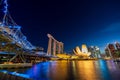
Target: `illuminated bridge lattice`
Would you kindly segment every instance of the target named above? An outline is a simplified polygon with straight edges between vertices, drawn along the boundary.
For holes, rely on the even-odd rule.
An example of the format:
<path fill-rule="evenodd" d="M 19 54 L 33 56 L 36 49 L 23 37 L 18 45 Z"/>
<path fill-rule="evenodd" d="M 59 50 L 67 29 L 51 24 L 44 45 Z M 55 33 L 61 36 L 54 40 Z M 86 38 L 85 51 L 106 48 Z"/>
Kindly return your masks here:
<path fill-rule="evenodd" d="M 8 6 L 9 6 L 7 2 L 7 0 L 2 0 L 0 3 L 0 5 L 3 5 L 3 10 L 2 8 L 3 12 L 2 10 L 3 14 L 4 14 L 2 19 L 3 19 L 0 23 L 0 30 L 3 34 L 3 35 L 13 42 L 17 44 L 19 46 L 25 49 L 34 49 L 35 48 L 27 39 L 25 35 L 24 37 L 24 35 L 21 31 L 21 26 L 17 25 L 13 19 L 12 18 L 10 14 L 9 15 Z"/>

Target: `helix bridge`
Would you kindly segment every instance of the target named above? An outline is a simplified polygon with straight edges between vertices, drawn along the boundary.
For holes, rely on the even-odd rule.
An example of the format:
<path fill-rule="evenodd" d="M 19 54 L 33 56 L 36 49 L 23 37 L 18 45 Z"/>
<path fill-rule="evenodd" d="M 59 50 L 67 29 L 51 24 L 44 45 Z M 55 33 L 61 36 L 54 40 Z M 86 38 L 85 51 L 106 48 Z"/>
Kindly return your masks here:
<path fill-rule="evenodd" d="M 9 11 L 8 10 L 9 4 L 8 6 L 8 1 L 6 0 L 1 0 L 0 5 L 4 6 L 3 7 L 2 12 L 3 12 L 3 16 L 1 21 L 0 22 L 0 31 L 4 37 L 8 38 L 11 42 L 16 44 L 21 47 L 21 48 L 30 50 L 35 49 L 35 46 L 34 46 L 28 41 L 26 36 L 22 33 L 21 28 L 21 26 L 17 25 L 13 19 L 12 18 Z"/>

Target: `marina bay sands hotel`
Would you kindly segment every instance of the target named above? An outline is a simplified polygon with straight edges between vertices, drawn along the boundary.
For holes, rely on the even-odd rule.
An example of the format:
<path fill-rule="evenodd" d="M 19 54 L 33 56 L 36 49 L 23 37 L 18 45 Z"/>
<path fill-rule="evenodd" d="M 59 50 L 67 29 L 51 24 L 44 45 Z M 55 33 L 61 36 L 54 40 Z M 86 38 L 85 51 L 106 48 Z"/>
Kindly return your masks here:
<path fill-rule="evenodd" d="M 49 38 L 48 43 L 47 55 L 54 56 L 56 56 L 56 54 L 60 54 L 63 53 L 64 48 L 64 44 L 63 43 L 56 40 L 51 34 L 47 34 L 48 38 Z M 77 56 L 83 55 L 84 56 L 90 56 L 91 54 L 91 52 L 88 52 L 88 49 L 86 45 L 84 43 L 82 46 L 82 52 L 79 47 L 76 47 L 73 51 L 73 53 Z"/>
<path fill-rule="evenodd" d="M 54 56 L 59 53 L 63 53 L 64 44 L 63 43 L 56 40 L 52 35 L 48 34 L 47 35 L 49 39 L 48 44 L 47 56 L 48 55 L 53 55 Z"/>

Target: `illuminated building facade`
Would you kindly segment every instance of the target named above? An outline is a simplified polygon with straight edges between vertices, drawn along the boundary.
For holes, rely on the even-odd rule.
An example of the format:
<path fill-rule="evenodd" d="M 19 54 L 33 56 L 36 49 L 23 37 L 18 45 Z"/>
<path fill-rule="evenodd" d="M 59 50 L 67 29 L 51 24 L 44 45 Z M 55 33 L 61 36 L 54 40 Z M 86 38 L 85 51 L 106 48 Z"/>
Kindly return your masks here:
<path fill-rule="evenodd" d="M 88 49 L 87 46 L 85 44 L 82 45 L 82 49 L 80 49 L 80 47 L 78 46 L 75 49 L 73 49 L 74 54 L 78 56 L 85 56 L 85 57 L 89 57 L 91 54 L 90 52 L 88 52 Z M 82 50 L 82 51 L 81 51 Z"/>
<path fill-rule="evenodd" d="M 106 48 L 105 47 L 105 52 L 108 57 L 110 56 L 111 57 L 115 57 L 115 54 L 116 50 L 114 44 L 108 44 Z"/>
<path fill-rule="evenodd" d="M 91 52 L 91 57 L 96 58 L 100 58 L 101 57 L 100 48 L 97 46 L 90 46 L 88 49 L 89 52 Z"/>
<path fill-rule="evenodd" d="M 82 53 L 88 53 L 88 50 L 86 45 L 84 43 L 82 46 Z"/>
<path fill-rule="evenodd" d="M 116 42 L 115 45 L 117 50 L 120 51 L 120 43 Z"/>
<path fill-rule="evenodd" d="M 105 48 L 105 53 L 107 57 L 111 57 L 110 56 L 108 48 Z"/>
<path fill-rule="evenodd" d="M 63 53 L 63 47 L 64 49 L 63 44 L 63 43 L 56 40 L 52 35 L 48 34 L 47 35 L 49 39 L 48 44 L 47 55 L 51 55 L 56 56 L 57 53 Z"/>
<path fill-rule="evenodd" d="M 112 58 L 116 57 L 119 57 L 120 55 L 120 43 L 116 42 L 114 43 L 116 44 L 108 44 L 105 49 L 106 56 L 109 57 L 114 57 Z"/>

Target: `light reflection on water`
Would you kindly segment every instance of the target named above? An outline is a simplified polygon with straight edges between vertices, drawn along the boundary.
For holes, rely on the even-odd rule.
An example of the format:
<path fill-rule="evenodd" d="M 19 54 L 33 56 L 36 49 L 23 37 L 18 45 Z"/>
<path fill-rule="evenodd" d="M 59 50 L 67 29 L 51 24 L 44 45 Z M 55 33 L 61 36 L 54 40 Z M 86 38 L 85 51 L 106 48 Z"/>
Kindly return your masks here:
<path fill-rule="evenodd" d="M 118 75 L 120 75 L 120 71 L 119 67 L 120 63 L 118 63 L 116 64 L 115 62 L 111 61 L 100 60 L 96 61 L 89 60 L 83 61 L 68 61 L 62 60 L 64 61 L 59 61 L 43 62 L 33 66 L 32 68 L 27 70 L 25 73 L 29 75 L 29 76 L 35 80 L 119 80 L 120 76 Z"/>
<path fill-rule="evenodd" d="M 40 63 L 35 65 L 31 68 L 24 71 L 23 73 L 29 76 L 34 80 L 120 80 L 119 77 L 120 79 L 120 63 L 116 63 L 112 61 L 98 60 L 99 61 L 95 60 L 91 60 L 79 61 L 80 60 L 73 61 L 61 60 L 63 61 L 58 61 L 42 62 Z"/>

